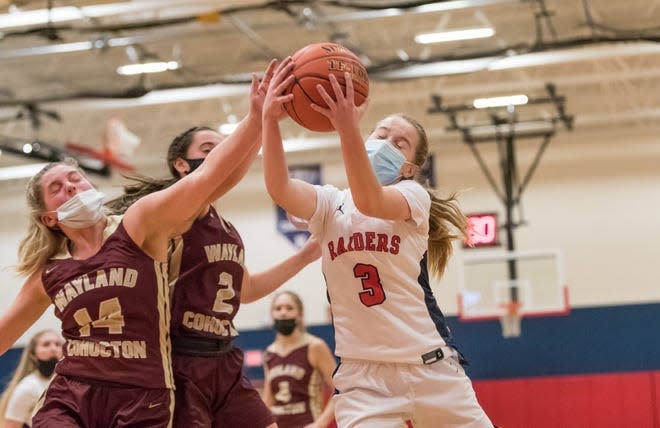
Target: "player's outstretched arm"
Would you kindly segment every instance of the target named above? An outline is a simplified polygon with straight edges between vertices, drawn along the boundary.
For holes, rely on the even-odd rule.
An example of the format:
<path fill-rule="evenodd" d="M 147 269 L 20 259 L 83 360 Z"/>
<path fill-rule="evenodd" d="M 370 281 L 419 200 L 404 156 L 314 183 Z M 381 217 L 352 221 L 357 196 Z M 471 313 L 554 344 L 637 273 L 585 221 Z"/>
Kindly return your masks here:
<path fill-rule="evenodd" d="M 243 280 L 241 295 L 241 303 L 250 303 L 262 298 L 270 294 L 281 286 L 295 275 L 306 266 L 310 263 L 318 259 L 321 255 L 320 245 L 317 239 L 312 236 L 307 241 L 303 247 L 294 255 L 277 264 L 266 270 L 250 275 L 246 270 Z"/>
<path fill-rule="evenodd" d="M 239 165 L 236 168 L 229 178 L 222 183 L 213 193 L 210 198 L 211 203 L 219 199 L 236 186 L 245 176 L 251 167 L 258 154 L 262 140 L 261 133 L 252 144 L 246 146 L 246 150 L 249 152 L 247 158 Z"/>
<path fill-rule="evenodd" d="M 290 94 L 284 95 L 284 91 L 294 78 L 291 72 L 294 65 L 288 57 L 276 71 L 268 87 L 263 109 L 263 154 L 264 176 L 266 187 L 273 201 L 294 216 L 309 220 L 316 209 L 316 192 L 313 185 L 300 180 L 291 179 L 289 175 L 279 126 L 279 122 L 285 115 L 283 104 L 291 100 L 294 95 Z"/>
<path fill-rule="evenodd" d="M 237 165 L 234 170 L 226 180 L 219 185 L 212 195 L 209 201 L 211 203 L 217 200 L 234 187 L 244 178 L 257 156 L 262 144 L 262 136 L 261 133 L 251 143 L 244 146 L 248 154 L 244 161 Z M 250 109 L 261 117 L 263 109 L 263 104 L 267 89 L 278 65 L 277 60 L 272 60 L 266 70 L 258 88 L 258 96 L 251 96 L 250 99 L 251 104 Z"/>
<path fill-rule="evenodd" d="M 328 118 L 339 134 L 346 173 L 354 202 L 359 211 L 368 216 L 391 220 L 408 219 L 410 215 L 410 209 L 403 195 L 394 188 L 380 185 L 371 166 L 360 131 L 359 123 L 368 105 L 368 100 L 359 106 L 355 106 L 353 85 L 350 73 L 345 73 L 346 94 L 344 94 L 340 85 L 335 76 L 331 74 L 329 78 L 334 94 L 334 98 L 329 95 L 321 85 L 316 86 L 320 95 L 326 103 L 328 108 L 313 104 L 314 109 Z"/>
<path fill-rule="evenodd" d="M 51 302 L 43 287 L 41 279 L 42 270 L 38 270 L 27 278 L 18 294 L 8 309 L 0 317 L 0 330 L 2 333 L 0 336 L 0 355 L 4 354 L 41 316 L 51 303 Z"/>
<path fill-rule="evenodd" d="M 199 168 L 166 189 L 149 195 L 139 200 L 127 210 L 123 221 L 127 231 L 133 240 L 154 258 L 162 260 L 165 258 L 162 242 L 185 231 L 205 204 L 209 203 L 218 187 L 234 172 L 236 165 L 240 165 L 249 156 L 251 144 L 258 140 L 261 129 L 261 109 L 254 106 L 262 106 L 264 102 L 256 100 L 265 96 L 265 87 L 260 92 L 258 79 L 253 75 L 250 93 L 250 110 L 234 132 L 224 141 L 213 149 Z"/>

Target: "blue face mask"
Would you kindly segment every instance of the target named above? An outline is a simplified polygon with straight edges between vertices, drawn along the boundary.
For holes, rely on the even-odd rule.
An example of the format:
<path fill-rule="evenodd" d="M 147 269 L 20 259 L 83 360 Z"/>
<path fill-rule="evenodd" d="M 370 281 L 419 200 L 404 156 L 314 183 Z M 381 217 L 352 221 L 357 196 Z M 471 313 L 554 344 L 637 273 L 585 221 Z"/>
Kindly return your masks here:
<path fill-rule="evenodd" d="M 388 185 L 393 183 L 401 177 L 401 169 L 406 160 L 403 154 L 391 145 L 387 140 L 373 139 L 368 139 L 365 145 L 369 159 L 378 181 L 382 185 Z"/>

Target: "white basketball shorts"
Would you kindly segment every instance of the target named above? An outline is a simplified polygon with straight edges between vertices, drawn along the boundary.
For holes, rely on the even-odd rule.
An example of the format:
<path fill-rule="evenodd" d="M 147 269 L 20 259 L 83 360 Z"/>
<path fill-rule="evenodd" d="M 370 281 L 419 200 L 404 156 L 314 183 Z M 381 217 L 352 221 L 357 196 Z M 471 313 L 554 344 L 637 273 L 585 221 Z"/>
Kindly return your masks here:
<path fill-rule="evenodd" d="M 343 360 L 333 378 L 335 388 L 340 392 L 335 397 L 335 416 L 339 428 L 401 428 L 405 427 L 424 428 L 493 428 L 492 424 L 478 402 L 470 380 L 459 363 L 454 349 L 443 348 L 446 356 L 441 360 L 429 365 L 422 365 L 370 362 L 359 360 Z"/>

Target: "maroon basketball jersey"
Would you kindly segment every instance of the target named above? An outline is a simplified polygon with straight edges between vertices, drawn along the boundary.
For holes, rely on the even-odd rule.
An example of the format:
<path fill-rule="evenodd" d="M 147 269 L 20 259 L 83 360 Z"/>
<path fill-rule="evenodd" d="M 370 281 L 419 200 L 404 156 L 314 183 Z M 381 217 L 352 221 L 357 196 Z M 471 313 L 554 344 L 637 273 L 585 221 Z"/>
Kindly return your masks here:
<path fill-rule="evenodd" d="M 62 333 L 66 341 L 64 348 L 64 359 L 57 364 L 56 372 L 62 375 L 148 388 L 173 388 L 171 368 L 171 347 L 168 334 L 169 310 L 167 279 L 167 264 L 155 261 L 138 247 L 128 235 L 119 216 L 109 217 L 104 233 L 105 241 L 97 254 L 85 260 L 74 260 L 67 251 L 48 261 L 42 274 L 43 287 L 55 305 L 55 315 L 62 321 Z"/>
<path fill-rule="evenodd" d="M 322 379 L 321 374 L 313 368 L 308 359 L 309 341 L 309 336 L 305 335 L 304 339 L 300 346 L 292 351 L 286 356 L 282 356 L 273 351 L 272 344 L 264 353 L 264 363 L 268 371 L 268 381 L 275 403 L 271 410 L 276 417 L 278 426 L 282 428 L 295 428 L 302 427 L 314 421 L 321 414 L 321 405 L 320 386 Z"/>
<path fill-rule="evenodd" d="M 232 322 L 240 305 L 240 294 L 244 271 L 244 248 L 239 233 L 231 224 L 220 217 L 212 205 L 207 214 L 196 220 L 188 231 L 177 241 L 175 249 L 170 258 L 170 279 L 172 286 L 172 318 L 171 331 L 172 335 L 213 339 L 230 340 L 238 334 Z"/>

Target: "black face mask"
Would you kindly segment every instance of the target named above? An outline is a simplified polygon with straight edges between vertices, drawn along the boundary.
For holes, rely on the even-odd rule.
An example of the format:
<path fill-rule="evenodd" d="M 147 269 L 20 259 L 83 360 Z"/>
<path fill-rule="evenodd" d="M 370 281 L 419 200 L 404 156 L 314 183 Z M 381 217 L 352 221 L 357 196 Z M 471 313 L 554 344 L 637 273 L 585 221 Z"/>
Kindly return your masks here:
<path fill-rule="evenodd" d="M 205 158 L 199 158 L 197 159 L 186 159 L 184 160 L 188 163 L 190 170 L 186 173 L 190 174 L 195 170 L 204 162 Z"/>
<path fill-rule="evenodd" d="M 37 360 L 37 368 L 43 377 L 50 377 L 53 373 L 56 365 L 58 361 L 58 357 L 54 357 L 48 360 Z"/>
<path fill-rule="evenodd" d="M 296 319 L 280 319 L 274 321 L 274 330 L 279 333 L 283 335 L 288 336 L 292 334 L 296 327 Z"/>

